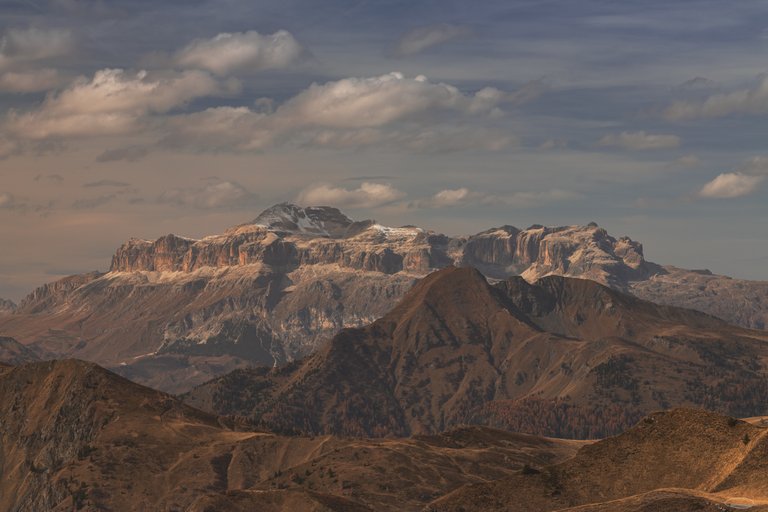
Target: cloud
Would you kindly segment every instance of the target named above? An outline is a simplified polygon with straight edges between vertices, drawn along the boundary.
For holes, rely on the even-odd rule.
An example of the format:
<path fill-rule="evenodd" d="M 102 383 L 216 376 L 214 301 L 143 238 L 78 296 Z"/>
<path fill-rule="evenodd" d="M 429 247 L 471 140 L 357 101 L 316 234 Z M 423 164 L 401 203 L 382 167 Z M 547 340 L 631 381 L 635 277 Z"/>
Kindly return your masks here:
<path fill-rule="evenodd" d="M 211 39 L 199 39 L 192 42 L 180 51 L 176 56 L 175 61 L 177 65 L 188 68 L 204 69 L 220 75 L 225 75 L 235 71 L 285 68 L 299 61 L 307 52 L 301 44 L 289 32 L 282 30 L 270 35 L 263 35 L 253 31 L 241 33 L 222 33 Z"/>
<path fill-rule="evenodd" d="M 148 114 L 167 112 L 196 98 L 218 93 L 222 90 L 218 82 L 205 72 L 191 71 L 156 78 L 152 78 L 143 70 L 131 76 L 121 69 L 105 69 L 95 73 L 92 79 L 79 78 L 68 88 L 56 95 L 49 95 L 39 109 L 24 113 L 13 111 L 9 113 L 6 123 L 7 131 L 20 138 L 37 140 L 59 137 L 74 137 L 124 134 L 137 131 Z"/>
<path fill-rule="evenodd" d="M 667 149 L 679 147 L 681 142 L 681 138 L 675 135 L 657 134 L 651 134 L 644 131 L 630 132 L 625 131 L 619 134 L 607 134 L 598 141 L 598 145 L 606 147 L 617 147 L 628 150 L 648 150 Z"/>
<path fill-rule="evenodd" d="M 250 192 L 242 185 L 234 181 L 221 181 L 200 187 L 176 188 L 163 192 L 159 198 L 160 202 L 201 209 L 234 209 L 251 206 L 258 201 L 258 195 Z"/>
<path fill-rule="evenodd" d="M 749 195 L 757 191 L 760 185 L 768 175 L 768 157 L 764 157 L 759 156 L 753 158 L 739 170 L 723 173 L 704 185 L 699 192 L 699 196 L 705 198 L 735 198 Z"/>
<path fill-rule="evenodd" d="M 706 198 L 734 198 L 748 195 L 755 192 L 760 184 L 765 178 L 764 176 L 756 176 L 744 174 L 740 172 L 730 172 L 721 174 L 703 186 L 699 193 L 700 196 Z"/>
<path fill-rule="evenodd" d="M 583 196 L 571 191 L 556 189 L 544 191 L 522 191 L 501 195 L 473 191 L 466 187 L 461 187 L 454 189 L 444 189 L 427 198 L 417 200 L 410 203 L 408 207 L 413 208 L 427 209 L 457 207 L 490 205 L 510 207 L 529 207 L 546 202 L 553 202 L 577 199 Z"/>
<path fill-rule="evenodd" d="M 747 114 L 752 115 L 768 113 L 768 78 L 764 78 L 759 84 L 750 89 L 744 89 L 732 92 L 712 95 L 702 101 L 679 101 L 671 104 L 664 112 L 664 118 L 673 121 L 680 121 L 704 118 L 716 118 L 736 114 Z"/>
<path fill-rule="evenodd" d="M 680 167 L 684 167 L 689 168 L 697 167 L 701 163 L 700 158 L 693 154 L 688 154 L 690 155 L 685 155 L 678 158 L 672 162 L 672 165 Z"/>
<path fill-rule="evenodd" d="M 403 35 L 398 41 L 394 52 L 396 56 L 406 56 L 419 53 L 429 48 L 450 41 L 466 37 L 472 34 L 472 30 L 465 26 L 449 24 L 438 24 L 419 27 L 412 30 Z"/>
<path fill-rule="evenodd" d="M 320 85 L 312 84 L 309 88 L 287 102 L 276 111 L 285 122 L 299 122 L 303 124 L 340 128 L 353 128 L 376 127 L 422 115 L 440 112 L 453 112 L 471 115 L 481 115 L 490 113 L 506 100 L 506 94 L 498 89 L 491 87 L 484 88 L 472 95 L 465 95 L 455 87 L 444 83 L 432 83 L 421 75 L 409 79 L 397 71 L 376 77 L 366 78 L 348 78 Z"/>
<path fill-rule="evenodd" d="M 58 174 L 47 174 L 49 175 L 37 174 L 33 179 L 34 182 L 48 181 L 56 183 L 61 183 L 64 181 L 64 177 Z"/>
<path fill-rule="evenodd" d="M 133 162 L 140 160 L 149 154 L 150 148 L 143 146 L 134 146 L 136 145 L 108 150 L 101 153 L 96 157 L 96 161 L 104 163 L 105 162 L 124 161 Z"/>
<path fill-rule="evenodd" d="M 62 56 L 71 52 L 74 47 L 74 39 L 70 30 L 29 28 L 29 29 L 8 29 L 0 40 L 0 70 L 25 62 L 36 61 Z"/>
<path fill-rule="evenodd" d="M 297 198 L 298 204 L 315 205 L 330 205 L 351 208 L 372 208 L 390 204 L 405 197 L 405 193 L 387 184 L 368 182 L 363 182 L 357 189 L 348 189 L 325 184 L 314 185 L 302 191 Z"/>
<path fill-rule="evenodd" d="M 348 78 L 323 84 L 314 84 L 272 111 L 256 111 L 246 107 L 214 107 L 201 112 L 176 117 L 170 121 L 171 132 L 164 142 L 169 145 L 220 150 L 254 151 L 280 145 L 338 148 L 359 148 L 375 146 L 397 146 L 418 151 L 475 149 L 498 150 L 518 142 L 514 136 L 499 133 L 471 121 L 487 121 L 501 114 L 500 105 L 517 100 L 516 96 L 488 86 L 472 94 L 465 94 L 452 85 L 431 82 L 421 75 L 410 79 L 398 72 L 380 76 L 367 78 Z"/>
<path fill-rule="evenodd" d="M 114 187 L 119 188 L 129 187 L 131 184 L 114 180 L 106 179 L 93 182 L 89 182 L 82 185 L 85 188 Z"/>
<path fill-rule="evenodd" d="M 41 69 L 32 71 L 18 72 L 10 71 L 0 74 L 0 91 L 4 92 L 19 93 L 27 93 L 51 90 L 58 86 L 60 82 L 60 77 L 58 72 L 53 69 Z"/>
<path fill-rule="evenodd" d="M 17 142 L 8 138 L 4 138 L 1 134 L 0 136 L 0 160 L 7 158 L 15 154 L 20 150 L 19 146 Z"/>
<path fill-rule="evenodd" d="M 72 208 L 79 210 L 95 209 L 100 206 L 102 206 L 111 202 L 119 197 L 119 194 L 113 194 L 107 194 L 95 197 L 79 199 L 73 202 Z"/>
<path fill-rule="evenodd" d="M 6 192 L 0 192 L 0 209 L 5 210 L 15 210 L 13 211 L 25 210 L 28 206 L 26 202 L 21 200 L 14 195 L 10 193 Z"/>

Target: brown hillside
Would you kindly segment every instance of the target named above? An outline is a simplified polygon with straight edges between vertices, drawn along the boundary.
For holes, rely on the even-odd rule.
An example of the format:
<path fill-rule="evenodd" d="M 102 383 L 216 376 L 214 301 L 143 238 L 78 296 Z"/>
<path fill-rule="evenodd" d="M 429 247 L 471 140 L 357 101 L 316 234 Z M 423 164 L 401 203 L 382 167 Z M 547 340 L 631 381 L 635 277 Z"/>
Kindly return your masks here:
<path fill-rule="evenodd" d="M 552 466 L 534 469 L 494 482 L 466 486 L 432 503 L 425 509 L 434 512 L 464 512 L 577 510 L 581 511 L 726 510 L 725 504 L 749 503 L 763 506 L 768 505 L 768 484 L 764 478 L 768 465 L 765 458 L 759 459 L 766 447 L 768 430 L 723 416 L 698 410 L 680 409 L 649 416 L 625 434 L 583 447 L 574 458 Z"/>
<path fill-rule="evenodd" d="M 736 416 L 763 415 L 768 401 L 768 334 L 735 327 L 703 313 L 649 303 L 590 281 L 549 276 L 532 285 L 517 277 L 491 286 L 476 269 L 451 267 L 431 274 L 419 282 L 390 313 L 365 328 L 343 330 L 317 353 L 303 361 L 279 368 L 237 371 L 199 387 L 184 397 L 191 404 L 216 413 L 248 416 L 267 429 L 295 432 L 377 436 L 428 433 L 468 423 L 558 437 L 597 438 L 623 431 L 651 411 L 678 406 L 702 407 Z"/>
<path fill-rule="evenodd" d="M 321 437 L 285 437 L 273 434 L 232 430 L 233 423 L 185 406 L 171 396 L 132 383 L 94 365 L 73 360 L 12 367 L 0 364 L 0 509 L 23 512 L 88 510 L 167 511 L 256 510 L 290 512 L 297 510 L 341 512 L 419 510 L 425 503 L 465 484 L 506 477 L 527 463 L 544 465 L 570 458 L 583 443 L 512 434 L 484 428 L 470 428 L 419 439 L 368 440 Z"/>

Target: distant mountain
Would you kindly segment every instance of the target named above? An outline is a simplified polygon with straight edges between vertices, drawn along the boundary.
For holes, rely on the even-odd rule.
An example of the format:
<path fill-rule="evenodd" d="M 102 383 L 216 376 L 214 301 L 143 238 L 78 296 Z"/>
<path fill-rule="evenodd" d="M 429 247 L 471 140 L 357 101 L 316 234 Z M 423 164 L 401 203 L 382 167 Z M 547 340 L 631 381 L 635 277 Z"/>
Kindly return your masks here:
<path fill-rule="evenodd" d="M 585 443 L 554 440 L 481 428 L 465 428 L 429 437 L 381 440 L 292 437 L 242 430 L 248 425 L 209 415 L 186 406 L 169 395 L 139 386 L 87 362 L 70 360 L 0 367 L 0 510 L 26 512 L 49 511 L 57 512 L 111 510 L 124 512 L 165 511 L 209 512 L 215 510 L 281 512 L 375 512 L 416 511 L 429 501 L 465 485 L 511 476 L 525 464 L 548 465 L 570 458 Z"/>
<path fill-rule="evenodd" d="M 628 432 L 584 448 L 572 459 L 547 467 L 530 466 L 516 475 L 491 482 L 468 485 L 424 507 L 424 512 L 526 512 L 530 511 L 593 512 L 691 512 L 695 511 L 714 512 L 737 509 L 768 510 L 768 489 L 765 478 L 768 467 L 768 429 L 714 414 L 682 409 L 650 415 Z"/>
<path fill-rule="evenodd" d="M 5 299 L 0 298 L 0 314 L 5 313 L 12 313 L 17 309 L 17 305 L 12 301 Z"/>
<path fill-rule="evenodd" d="M 198 387 L 184 397 L 188 404 L 218 413 L 248 416 L 264 428 L 280 431 L 365 436 L 400 436 L 437 432 L 461 424 L 478 424 L 557 437 L 594 438 L 621 432 L 650 411 L 681 406 L 698 406 L 744 417 L 768 413 L 768 333 L 732 326 L 704 313 L 650 303 L 587 280 L 550 276 L 531 284 L 518 276 L 491 286 L 476 269 L 450 267 L 430 274 L 409 291 L 391 312 L 363 329 L 344 329 L 311 357 L 284 367 L 239 370 Z"/>
<path fill-rule="evenodd" d="M 38 361 L 40 357 L 25 346 L 19 343 L 14 338 L 4 337 L 0 337 L 0 363 L 15 365 Z"/>
<path fill-rule="evenodd" d="M 589 279 L 652 301 L 697 309 L 743 326 L 764 328 L 768 319 L 768 283 L 736 280 L 708 273 L 661 266 L 645 261 L 641 244 L 625 237 L 616 239 L 597 225 L 558 227 L 532 226 L 524 230 L 505 225 L 467 237 L 450 237 L 411 226 L 387 227 L 370 220 L 355 222 L 334 207 L 302 207 L 285 203 L 269 208 L 251 222 L 199 240 L 170 235 L 152 241 L 131 239 L 116 250 L 109 272 L 75 275 L 40 287 L 25 298 L 15 313 L 0 314 L 0 335 L 11 336 L 36 351 L 94 361 L 139 382 L 173 392 L 182 392 L 211 378 L 239 367 L 280 365 L 310 355 L 342 328 L 365 326 L 388 312 L 421 277 L 450 265 L 475 267 L 491 279 L 501 280 L 520 274 L 530 283 L 552 274 Z"/>

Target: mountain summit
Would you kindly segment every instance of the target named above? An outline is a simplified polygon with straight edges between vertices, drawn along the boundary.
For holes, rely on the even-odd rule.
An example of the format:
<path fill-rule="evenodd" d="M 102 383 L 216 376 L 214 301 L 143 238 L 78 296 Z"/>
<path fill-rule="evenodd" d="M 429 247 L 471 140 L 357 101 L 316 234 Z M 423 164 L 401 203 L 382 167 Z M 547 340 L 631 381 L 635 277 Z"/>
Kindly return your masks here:
<path fill-rule="evenodd" d="M 339 209 L 327 206 L 303 207 L 288 202 L 284 202 L 273 206 L 263 211 L 251 224 L 261 225 L 270 229 L 290 232 L 333 237 L 339 237 L 344 235 L 353 222 L 350 218 L 343 214 Z"/>

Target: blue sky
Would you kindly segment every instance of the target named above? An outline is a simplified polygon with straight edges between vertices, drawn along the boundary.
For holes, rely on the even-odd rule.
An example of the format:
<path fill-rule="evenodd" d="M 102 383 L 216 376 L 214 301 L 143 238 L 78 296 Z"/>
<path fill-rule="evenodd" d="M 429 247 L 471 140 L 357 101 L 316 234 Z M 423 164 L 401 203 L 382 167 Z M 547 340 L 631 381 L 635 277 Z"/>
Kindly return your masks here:
<path fill-rule="evenodd" d="M 0 296 L 18 299 L 39 284 L 70 273 L 107 268 L 112 250 L 130 236 L 153 238 L 170 232 L 198 237 L 253 218 L 264 207 L 285 200 L 334 204 L 356 218 L 372 217 L 389 224 L 415 224 L 451 234 L 468 234 L 496 225 L 599 223 L 616 236 L 626 235 L 643 242 L 652 261 L 755 279 L 767 279 L 768 245 L 768 153 L 765 149 L 768 109 L 768 2 L 665 1 L 516 1 L 494 2 L 422 1 L 151 1 L 29 0 L 0 3 L 0 236 L 11 241 L 0 253 Z"/>

